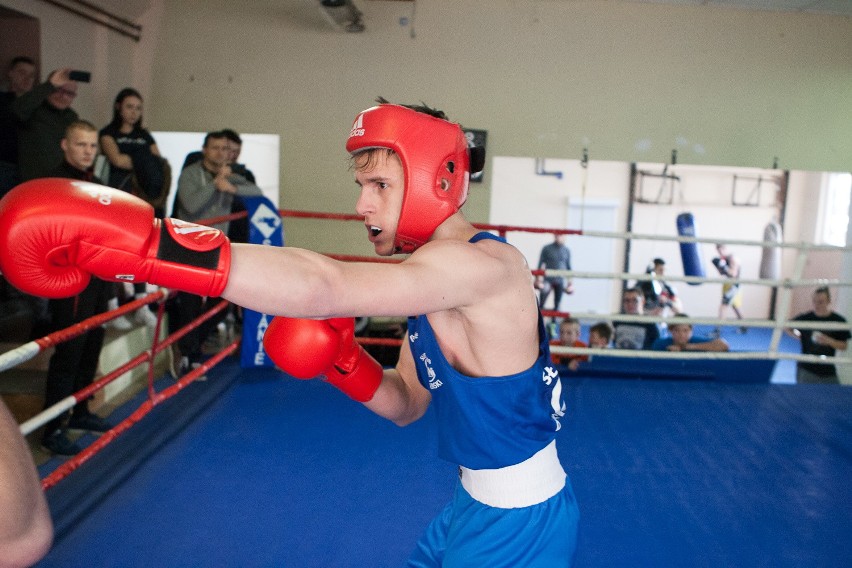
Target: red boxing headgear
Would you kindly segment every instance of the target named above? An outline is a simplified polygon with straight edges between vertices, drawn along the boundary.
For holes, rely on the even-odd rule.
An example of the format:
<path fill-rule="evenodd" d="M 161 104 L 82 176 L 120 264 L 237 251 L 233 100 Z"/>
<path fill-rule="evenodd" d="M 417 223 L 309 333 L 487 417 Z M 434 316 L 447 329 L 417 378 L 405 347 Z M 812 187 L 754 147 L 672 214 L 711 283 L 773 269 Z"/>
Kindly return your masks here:
<path fill-rule="evenodd" d="M 457 211 L 467 198 L 470 174 L 470 163 L 466 138 L 459 125 L 403 106 L 381 103 L 360 113 L 353 124 L 346 146 L 347 151 L 354 155 L 361 151 L 378 148 L 392 149 L 398 156 L 402 164 L 405 185 L 402 206 L 395 237 L 394 248 L 396 253 L 410 253 L 427 241 L 438 226 Z"/>

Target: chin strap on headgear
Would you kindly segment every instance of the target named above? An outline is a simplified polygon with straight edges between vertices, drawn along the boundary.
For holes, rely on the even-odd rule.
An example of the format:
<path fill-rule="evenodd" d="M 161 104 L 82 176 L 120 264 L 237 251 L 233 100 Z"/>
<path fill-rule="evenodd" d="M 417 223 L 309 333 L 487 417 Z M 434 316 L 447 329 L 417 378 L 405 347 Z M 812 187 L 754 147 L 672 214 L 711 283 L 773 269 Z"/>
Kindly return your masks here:
<path fill-rule="evenodd" d="M 402 164 L 405 186 L 402 206 L 395 237 L 394 253 L 409 253 L 428 241 L 438 226 L 460 209 L 467 197 L 471 171 L 481 171 L 484 160 L 484 151 L 475 147 L 471 155 L 464 133 L 459 125 L 399 105 L 381 104 L 359 113 L 353 125 L 346 146 L 347 151 L 353 155 L 366 150 L 381 148 L 390 149 L 396 153 Z"/>

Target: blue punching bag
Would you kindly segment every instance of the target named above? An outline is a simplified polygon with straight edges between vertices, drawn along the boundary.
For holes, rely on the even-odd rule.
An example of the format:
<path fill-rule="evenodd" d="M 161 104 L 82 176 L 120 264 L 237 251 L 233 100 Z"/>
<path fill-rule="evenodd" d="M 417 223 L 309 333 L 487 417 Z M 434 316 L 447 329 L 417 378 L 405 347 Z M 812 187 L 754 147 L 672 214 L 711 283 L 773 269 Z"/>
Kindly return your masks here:
<path fill-rule="evenodd" d="M 705 277 L 705 273 L 700 250 L 699 243 L 689 242 L 679 242 L 684 275 L 689 276 Z M 677 216 L 676 221 L 678 236 L 695 237 L 697 231 L 694 216 L 690 213 L 682 213 Z M 697 285 L 701 283 L 689 282 L 690 285 Z"/>

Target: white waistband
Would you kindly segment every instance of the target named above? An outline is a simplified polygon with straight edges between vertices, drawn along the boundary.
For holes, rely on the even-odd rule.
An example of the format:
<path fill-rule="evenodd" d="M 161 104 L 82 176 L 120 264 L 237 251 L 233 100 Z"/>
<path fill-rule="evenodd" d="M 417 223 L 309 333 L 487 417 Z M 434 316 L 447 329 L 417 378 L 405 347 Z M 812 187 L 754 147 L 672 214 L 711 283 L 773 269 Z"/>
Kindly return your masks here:
<path fill-rule="evenodd" d="M 565 485 L 566 475 L 558 459 L 555 441 L 551 443 L 528 459 L 518 464 L 497 469 L 486 469 L 476 470 L 460 467 L 461 484 L 474 499 L 489 506 L 501 508 L 518 508 L 530 506 L 543 502 L 557 494 Z"/>

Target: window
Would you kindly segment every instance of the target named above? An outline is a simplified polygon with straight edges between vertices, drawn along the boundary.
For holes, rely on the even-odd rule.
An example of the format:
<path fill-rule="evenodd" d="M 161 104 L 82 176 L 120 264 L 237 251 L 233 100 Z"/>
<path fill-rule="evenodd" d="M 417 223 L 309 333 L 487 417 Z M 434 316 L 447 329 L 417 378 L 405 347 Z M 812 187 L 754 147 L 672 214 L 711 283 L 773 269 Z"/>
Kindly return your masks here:
<path fill-rule="evenodd" d="M 850 194 L 852 194 L 852 173 L 827 173 L 825 180 L 825 210 L 822 227 L 822 244 L 845 246 L 847 241 L 847 234 L 849 222 Z"/>

